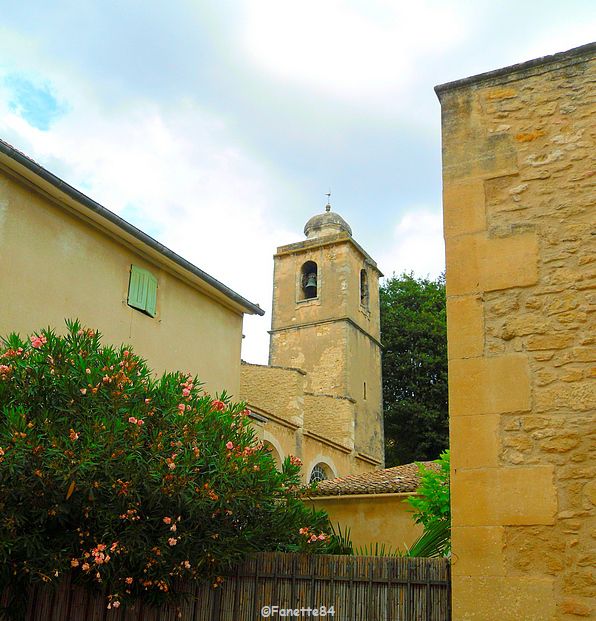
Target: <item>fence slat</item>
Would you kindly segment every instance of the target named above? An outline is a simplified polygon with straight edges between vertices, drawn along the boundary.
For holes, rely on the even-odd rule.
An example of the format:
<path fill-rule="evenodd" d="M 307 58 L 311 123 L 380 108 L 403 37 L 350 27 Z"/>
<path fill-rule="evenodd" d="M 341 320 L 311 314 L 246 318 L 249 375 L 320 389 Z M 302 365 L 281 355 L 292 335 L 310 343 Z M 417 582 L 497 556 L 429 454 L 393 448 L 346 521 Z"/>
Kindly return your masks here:
<path fill-rule="evenodd" d="M 57 590 L 41 584 L 30 588 L 26 621 L 238 621 L 261 620 L 261 607 L 265 605 L 289 608 L 334 607 L 336 618 L 345 621 L 451 621 L 451 586 L 450 567 L 448 559 L 429 559 L 339 556 L 272 553 L 262 553 L 244 561 L 227 577 L 219 588 L 213 589 L 210 584 L 179 582 L 178 588 L 189 595 L 176 607 L 165 606 L 154 610 L 142 602 L 107 612 L 105 596 L 99 593 L 90 593 L 66 579 Z M 9 594 L 0 592 L 0 602 L 7 602 Z"/>

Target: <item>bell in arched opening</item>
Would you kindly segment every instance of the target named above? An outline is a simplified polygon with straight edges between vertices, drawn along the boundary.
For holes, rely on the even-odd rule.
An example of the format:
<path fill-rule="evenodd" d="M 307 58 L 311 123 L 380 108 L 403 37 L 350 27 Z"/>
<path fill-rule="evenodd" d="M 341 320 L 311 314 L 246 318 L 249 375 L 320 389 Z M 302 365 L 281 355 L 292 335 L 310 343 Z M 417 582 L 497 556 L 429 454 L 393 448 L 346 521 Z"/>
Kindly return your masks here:
<path fill-rule="evenodd" d="M 303 299 L 312 299 L 317 297 L 318 291 L 318 275 L 317 264 L 312 261 L 307 261 L 302 267 L 302 276 L 301 281 L 302 287 Z"/>

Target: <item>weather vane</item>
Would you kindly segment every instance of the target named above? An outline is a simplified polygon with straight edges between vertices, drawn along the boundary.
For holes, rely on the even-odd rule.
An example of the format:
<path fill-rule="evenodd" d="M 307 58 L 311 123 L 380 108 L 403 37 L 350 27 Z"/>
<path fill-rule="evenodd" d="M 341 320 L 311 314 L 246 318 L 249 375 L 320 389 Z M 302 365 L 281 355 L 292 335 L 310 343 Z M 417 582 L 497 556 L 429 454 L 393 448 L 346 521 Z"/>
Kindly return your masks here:
<path fill-rule="evenodd" d="M 325 207 L 325 208 L 328 213 L 331 209 L 330 200 L 331 193 L 330 190 L 325 194 L 327 197 L 327 203 Z"/>

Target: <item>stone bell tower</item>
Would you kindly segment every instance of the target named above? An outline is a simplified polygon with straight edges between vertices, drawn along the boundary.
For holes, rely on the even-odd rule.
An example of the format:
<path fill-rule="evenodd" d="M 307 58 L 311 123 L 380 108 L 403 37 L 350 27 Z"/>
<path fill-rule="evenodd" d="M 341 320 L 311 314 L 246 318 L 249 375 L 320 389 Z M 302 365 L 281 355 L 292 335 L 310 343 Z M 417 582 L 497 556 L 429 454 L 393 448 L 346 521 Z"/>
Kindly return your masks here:
<path fill-rule="evenodd" d="M 377 464 L 384 464 L 382 404 L 379 284 L 380 272 L 375 262 L 353 238 L 348 223 L 327 204 L 324 212 L 311 218 L 304 227 L 305 240 L 278 248 L 274 258 L 274 282 L 269 364 L 276 366 L 296 367 L 305 371 L 306 390 L 315 395 L 331 396 L 353 404 L 350 424 L 353 430 L 353 449 L 355 454 L 373 458 Z M 322 412 L 311 419 L 312 431 L 326 437 L 333 427 L 332 412 Z"/>

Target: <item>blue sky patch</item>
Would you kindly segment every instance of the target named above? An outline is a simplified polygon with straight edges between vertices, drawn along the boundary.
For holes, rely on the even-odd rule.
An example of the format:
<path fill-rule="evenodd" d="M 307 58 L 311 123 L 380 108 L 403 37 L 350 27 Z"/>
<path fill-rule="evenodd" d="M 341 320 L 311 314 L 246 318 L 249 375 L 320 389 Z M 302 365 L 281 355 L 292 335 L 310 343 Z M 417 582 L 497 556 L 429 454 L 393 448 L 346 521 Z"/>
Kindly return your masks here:
<path fill-rule="evenodd" d="M 119 213 L 120 217 L 137 227 L 141 230 L 155 239 L 158 239 L 162 232 L 161 227 L 155 222 L 140 208 L 134 204 L 128 203 Z"/>
<path fill-rule="evenodd" d="M 36 83 L 19 74 L 13 73 L 4 77 L 3 81 L 10 94 L 10 98 L 8 103 L 9 109 L 19 115 L 32 126 L 43 131 L 47 131 L 55 120 L 64 114 L 68 108 L 56 99 L 48 83 Z"/>

